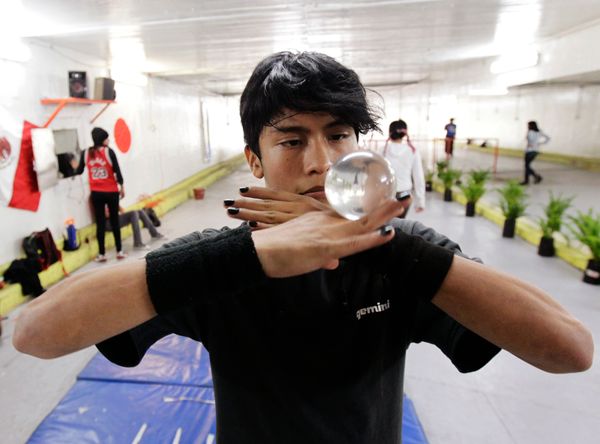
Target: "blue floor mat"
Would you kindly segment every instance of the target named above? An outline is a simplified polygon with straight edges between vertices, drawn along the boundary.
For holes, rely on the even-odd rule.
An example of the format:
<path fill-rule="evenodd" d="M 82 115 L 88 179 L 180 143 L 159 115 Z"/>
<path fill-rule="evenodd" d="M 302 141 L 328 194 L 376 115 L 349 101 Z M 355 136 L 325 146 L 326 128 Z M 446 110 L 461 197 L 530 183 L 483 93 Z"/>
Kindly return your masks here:
<path fill-rule="evenodd" d="M 138 443 L 186 443 L 209 444 L 214 441 L 216 430 L 214 396 L 212 388 L 189 387 L 178 385 L 148 384 L 98 381 L 77 381 L 65 397 L 36 430 L 29 440 L 29 444 L 111 444 L 134 443 L 139 434 Z"/>
<path fill-rule="evenodd" d="M 113 364 L 100 354 L 95 355 L 78 376 L 78 380 L 118 381 L 127 382 L 167 384 L 203 387 L 212 387 L 212 377 L 208 352 L 200 343 L 184 337 L 175 335 L 169 335 L 156 343 L 148 350 L 141 363 L 136 367 L 120 367 Z"/>

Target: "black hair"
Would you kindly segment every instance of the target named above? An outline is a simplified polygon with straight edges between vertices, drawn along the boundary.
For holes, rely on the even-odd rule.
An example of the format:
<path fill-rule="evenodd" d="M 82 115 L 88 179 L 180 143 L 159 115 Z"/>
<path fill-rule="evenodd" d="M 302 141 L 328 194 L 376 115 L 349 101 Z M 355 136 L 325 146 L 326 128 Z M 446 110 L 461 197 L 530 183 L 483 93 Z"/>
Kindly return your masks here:
<path fill-rule="evenodd" d="M 529 121 L 528 124 L 528 129 L 531 130 L 536 131 L 534 132 L 539 132 L 539 129 L 536 121 Z"/>
<path fill-rule="evenodd" d="M 266 57 L 256 67 L 247 83 L 240 100 L 240 115 L 246 144 L 260 159 L 259 136 L 264 126 L 273 125 L 278 117 L 283 117 L 281 113 L 286 109 L 297 112 L 325 112 L 353 127 L 357 136 L 379 129 L 376 122 L 379 117 L 377 112 L 368 104 L 365 89 L 356 73 L 325 54 L 310 52 L 293 53 L 289 52 L 279 52 Z"/>
<path fill-rule="evenodd" d="M 98 148 L 102 147 L 105 140 L 109 138 L 109 134 L 103 129 L 98 127 L 92 128 L 91 134 L 94 144 L 89 148 L 89 153 L 92 158 L 95 158 L 97 153 Z"/>
<path fill-rule="evenodd" d="M 109 134 L 103 129 L 99 127 L 92 128 L 91 135 L 94 143 L 94 147 L 100 147 L 102 146 L 104 141 L 109 138 Z"/>
<path fill-rule="evenodd" d="M 407 133 L 407 125 L 405 121 L 399 119 L 399 120 L 391 122 L 389 126 L 389 135 L 390 139 L 394 140 L 398 140 L 403 138 Z"/>

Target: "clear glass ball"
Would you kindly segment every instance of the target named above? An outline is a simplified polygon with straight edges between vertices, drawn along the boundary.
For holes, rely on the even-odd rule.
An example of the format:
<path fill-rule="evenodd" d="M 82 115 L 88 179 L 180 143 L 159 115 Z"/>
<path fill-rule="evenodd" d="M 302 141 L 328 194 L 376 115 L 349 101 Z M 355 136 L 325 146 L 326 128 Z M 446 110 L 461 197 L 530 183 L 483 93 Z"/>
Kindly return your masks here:
<path fill-rule="evenodd" d="M 390 163 L 382 156 L 374 152 L 368 151 L 358 151 L 346 155 L 339 159 L 329 170 L 325 182 L 325 194 L 330 205 L 341 215 L 350 220 L 356 220 L 366 215 L 387 200 L 393 200 L 395 196 L 395 175 Z"/>

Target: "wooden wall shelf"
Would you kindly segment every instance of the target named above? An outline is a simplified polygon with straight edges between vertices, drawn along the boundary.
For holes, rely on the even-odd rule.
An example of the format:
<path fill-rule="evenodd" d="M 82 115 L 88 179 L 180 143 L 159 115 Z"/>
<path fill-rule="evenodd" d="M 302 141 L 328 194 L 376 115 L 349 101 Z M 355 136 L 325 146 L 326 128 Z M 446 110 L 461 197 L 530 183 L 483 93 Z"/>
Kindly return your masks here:
<path fill-rule="evenodd" d="M 111 104 L 116 103 L 114 100 L 101 100 L 78 98 L 69 97 L 67 98 L 47 98 L 41 99 L 41 105 L 56 105 L 56 107 L 51 115 L 43 126 L 43 128 L 47 128 L 66 105 L 82 105 L 103 104 L 104 106 L 94 117 L 90 122 L 92 125 L 95 121 Z"/>

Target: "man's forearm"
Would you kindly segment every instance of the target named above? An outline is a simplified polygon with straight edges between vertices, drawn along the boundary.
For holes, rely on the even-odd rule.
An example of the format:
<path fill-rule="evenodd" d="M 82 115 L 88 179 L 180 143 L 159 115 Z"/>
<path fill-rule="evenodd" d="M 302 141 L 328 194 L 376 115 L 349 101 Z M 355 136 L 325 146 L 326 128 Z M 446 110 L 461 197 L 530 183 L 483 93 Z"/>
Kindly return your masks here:
<path fill-rule="evenodd" d="M 593 353 L 593 342 L 590 332 L 576 319 L 563 309 L 560 305 L 541 290 L 517 279 L 460 257 L 456 256 L 445 280 L 432 302 L 466 327 L 531 364 L 546 371 L 557 373 L 587 370 L 591 364 Z"/>
<path fill-rule="evenodd" d="M 145 271 L 146 261 L 133 261 L 123 265 L 86 273 L 68 278 L 50 289 L 38 298 L 27 305 L 17 320 L 13 340 L 16 350 L 42 358 L 53 358 L 67 354 L 92 345 L 140 324 L 156 315 L 148 294 Z"/>

